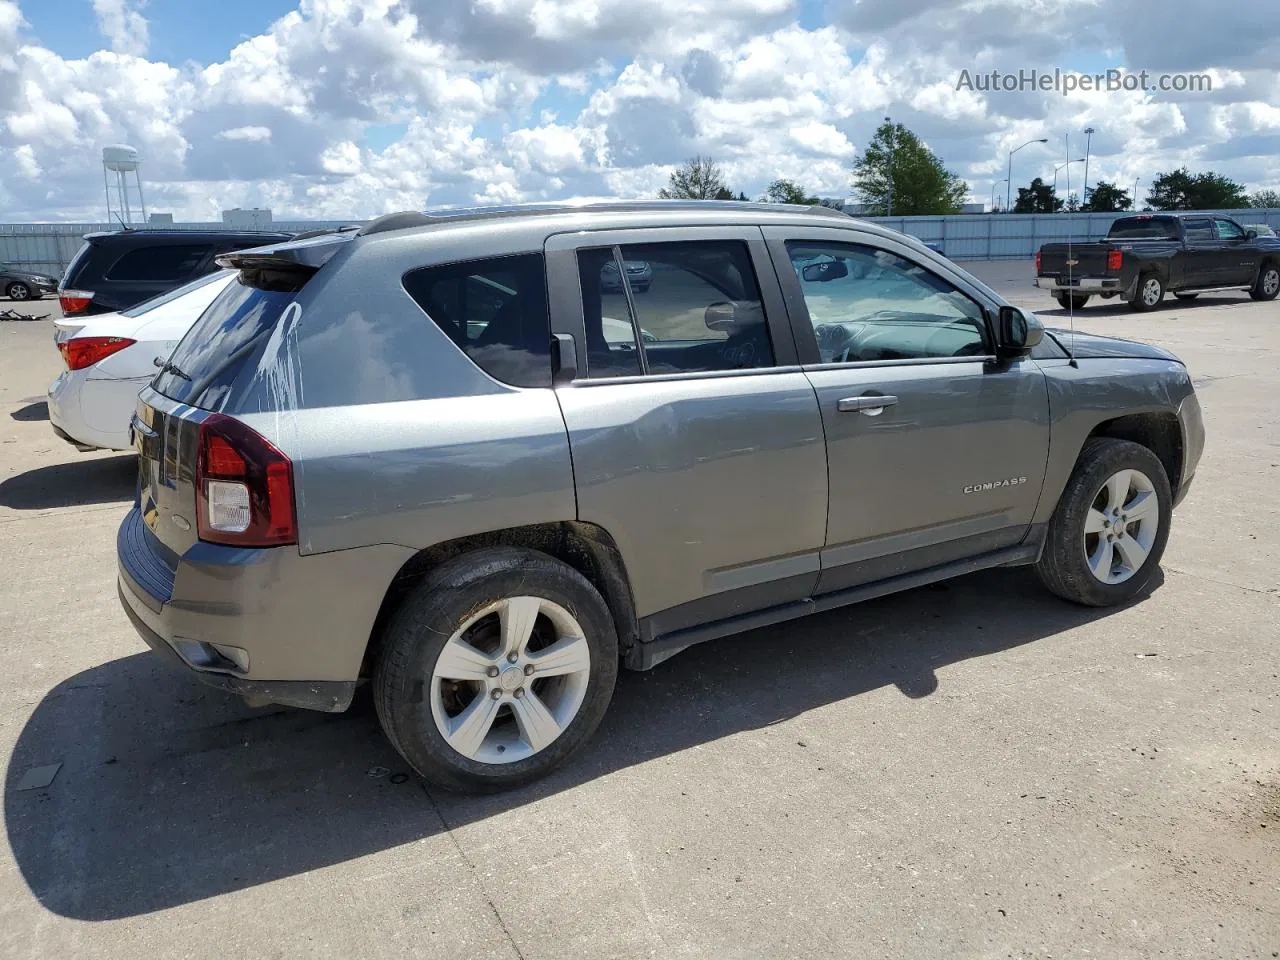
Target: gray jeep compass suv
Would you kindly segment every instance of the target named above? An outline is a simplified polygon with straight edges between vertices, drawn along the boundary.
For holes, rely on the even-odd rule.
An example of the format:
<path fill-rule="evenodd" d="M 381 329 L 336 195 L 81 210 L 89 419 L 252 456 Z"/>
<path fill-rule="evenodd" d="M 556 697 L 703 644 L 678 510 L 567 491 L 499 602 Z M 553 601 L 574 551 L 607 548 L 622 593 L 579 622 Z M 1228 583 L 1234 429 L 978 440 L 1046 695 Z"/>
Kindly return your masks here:
<path fill-rule="evenodd" d="M 367 678 L 389 740 L 425 778 L 458 789 L 496 789 L 526 782 L 561 763 L 589 739 L 608 706 L 619 666 L 646 670 L 691 645 L 983 568 L 1033 563 L 1050 591 L 1098 607 L 1128 601 L 1150 581 L 1203 448 L 1203 427 L 1188 371 L 1156 347 L 1091 336 L 1059 337 L 950 262 L 900 234 L 821 208 L 703 202 L 477 210 L 440 217 L 394 214 L 359 230 L 226 254 L 219 261 L 240 271 L 141 395 L 131 429 L 141 459 L 137 502 L 118 531 L 119 591 L 124 608 L 149 646 L 206 682 L 259 701 L 341 712 Z M 637 297 L 627 264 L 647 263 L 652 290 Z"/>

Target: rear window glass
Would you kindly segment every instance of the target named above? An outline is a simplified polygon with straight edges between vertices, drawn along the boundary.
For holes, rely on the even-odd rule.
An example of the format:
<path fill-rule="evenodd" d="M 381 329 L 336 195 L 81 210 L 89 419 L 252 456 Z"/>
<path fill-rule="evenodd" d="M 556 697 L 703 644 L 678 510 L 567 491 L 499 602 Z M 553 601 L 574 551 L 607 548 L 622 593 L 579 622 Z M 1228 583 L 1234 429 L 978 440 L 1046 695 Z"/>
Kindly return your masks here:
<path fill-rule="evenodd" d="M 1189 220 L 1184 222 L 1184 228 L 1185 236 L 1188 241 L 1214 241 L 1216 238 L 1210 220 Z"/>
<path fill-rule="evenodd" d="M 1178 232 L 1176 222 L 1167 218 L 1126 218 L 1115 221 L 1108 234 L 1109 239 L 1178 239 Z"/>
<path fill-rule="evenodd" d="M 246 358 L 264 337 L 272 331 L 286 307 L 295 297 L 295 290 L 266 290 L 246 284 L 237 277 L 212 303 L 182 340 L 153 382 L 154 389 L 173 400 L 210 409 L 219 409 Z"/>
<path fill-rule="evenodd" d="M 185 245 L 162 245 L 142 247 L 126 252 L 111 267 L 106 275 L 106 279 L 119 282 L 173 282 L 186 279 L 192 272 L 208 255 L 213 248 L 208 245 Z"/>
<path fill-rule="evenodd" d="M 550 336 L 544 263 L 541 254 L 525 254 L 418 269 L 405 275 L 403 282 L 407 292 L 441 330 L 490 376 L 508 384 L 530 387 L 551 385 Z"/>

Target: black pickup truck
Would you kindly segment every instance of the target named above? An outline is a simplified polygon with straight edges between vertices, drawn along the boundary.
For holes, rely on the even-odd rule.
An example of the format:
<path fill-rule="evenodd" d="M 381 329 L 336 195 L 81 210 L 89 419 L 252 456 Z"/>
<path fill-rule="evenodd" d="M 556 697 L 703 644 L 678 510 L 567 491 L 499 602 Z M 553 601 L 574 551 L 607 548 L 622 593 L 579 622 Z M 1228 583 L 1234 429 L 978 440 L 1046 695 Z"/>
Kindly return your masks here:
<path fill-rule="evenodd" d="M 1158 307 L 1167 291 L 1180 299 L 1193 299 L 1204 291 L 1247 290 L 1255 300 L 1273 300 L 1280 291 L 1280 238 L 1262 237 L 1225 216 L 1201 214 L 1129 216 L 1114 221 L 1105 240 L 1098 242 L 1044 244 L 1036 255 L 1036 286 L 1049 289 L 1064 308 L 1079 309 L 1094 295 L 1107 299 L 1121 297 L 1135 310 L 1148 311 Z"/>

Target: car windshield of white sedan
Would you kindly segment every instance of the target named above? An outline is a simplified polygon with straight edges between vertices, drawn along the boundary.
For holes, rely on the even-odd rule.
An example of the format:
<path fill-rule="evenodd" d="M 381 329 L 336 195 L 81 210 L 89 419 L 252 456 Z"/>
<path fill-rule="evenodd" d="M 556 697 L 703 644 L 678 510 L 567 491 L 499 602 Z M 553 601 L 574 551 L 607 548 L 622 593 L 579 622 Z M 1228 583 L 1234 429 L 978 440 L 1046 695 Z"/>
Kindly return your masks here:
<path fill-rule="evenodd" d="M 121 315 L 132 318 L 136 318 L 218 280 L 224 279 L 235 271 L 229 270 L 221 270 L 198 278 L 188 283 L 122 311 Z"/>

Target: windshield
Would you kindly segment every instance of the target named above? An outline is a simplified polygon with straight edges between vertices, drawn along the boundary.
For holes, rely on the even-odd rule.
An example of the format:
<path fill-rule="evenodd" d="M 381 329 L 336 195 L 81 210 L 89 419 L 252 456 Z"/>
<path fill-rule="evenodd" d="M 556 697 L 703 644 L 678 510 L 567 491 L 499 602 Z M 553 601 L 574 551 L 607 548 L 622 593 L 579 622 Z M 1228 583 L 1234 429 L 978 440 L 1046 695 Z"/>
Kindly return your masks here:
<path fill-rule="evenodd" d="M 124 317 L 136 318 L 218 280 L 223 280 L 234 271 L 222 270 L 211 274 L 202 276 L 190 282 L 151 299 L 145 301 L 121 312 Z"/>

